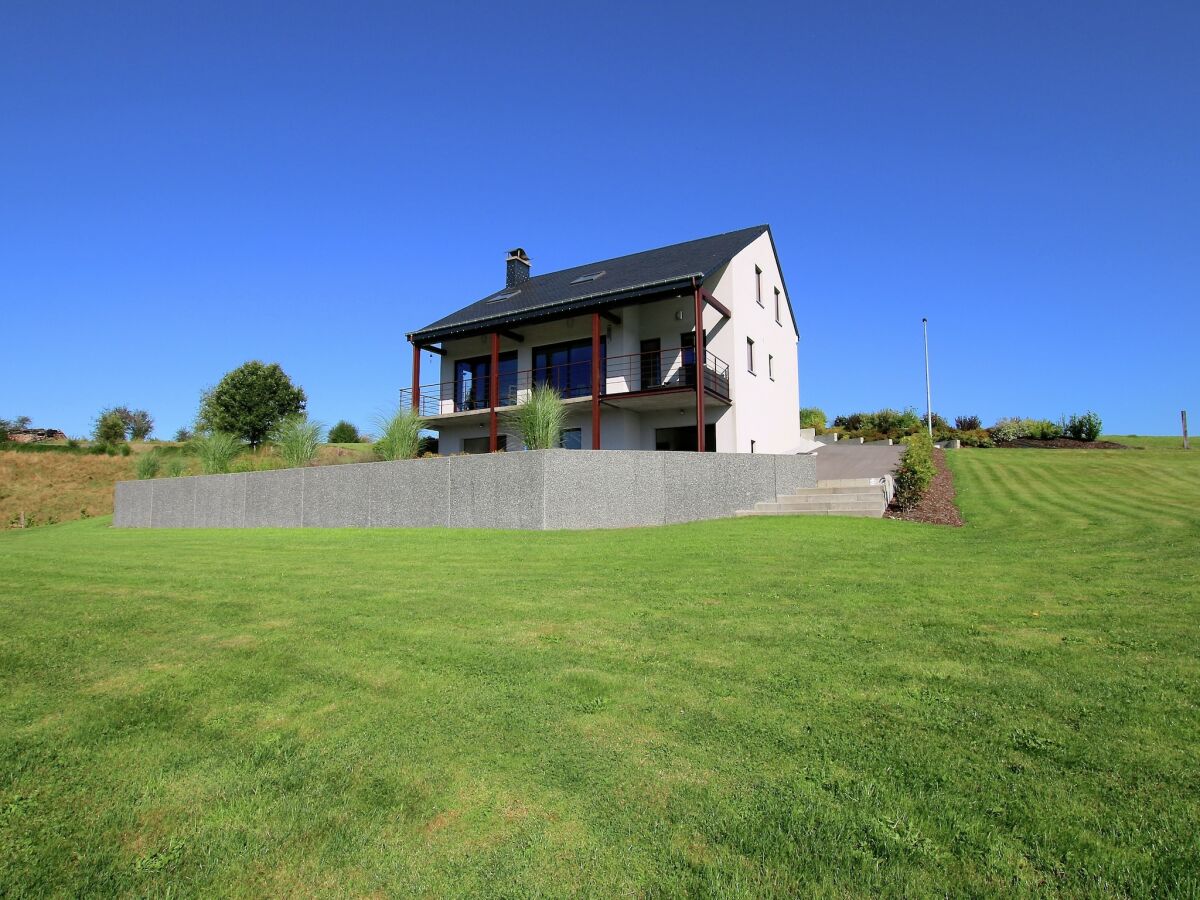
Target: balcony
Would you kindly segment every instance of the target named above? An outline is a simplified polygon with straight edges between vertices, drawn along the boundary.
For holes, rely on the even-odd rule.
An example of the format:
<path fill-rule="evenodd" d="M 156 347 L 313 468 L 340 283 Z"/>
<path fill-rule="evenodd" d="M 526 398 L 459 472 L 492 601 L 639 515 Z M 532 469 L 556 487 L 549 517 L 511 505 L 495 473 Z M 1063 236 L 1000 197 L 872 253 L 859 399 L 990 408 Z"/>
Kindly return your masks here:
<path fill-rule="evenodd" d="M 696 381 L 695 350 L 689 346 L 602 358 L 600 365 L 601 396 L 605 398 L 653 398 L 672 393 L 695 391 Z M 502 370 L 498 377 L 498 407 L 508 407 L 523 402 L 534 385 L 547 384 L 556 388 L 568 402 L 592 397 L 592 374 L 590 361 L 507 372 Z M 481 412 L 489 409 L 490 378 L 465 376 L 455 381 L 421 385 L 417 389 L 417 409 L 422 416 L 432 419 Z M 703 374 L 706 396 L 729 403 L 729 366 L 721 359 L 706 350 Z M 413 388 L 402 388 L 400 392 L 401 408 L 413 406 Z"/>

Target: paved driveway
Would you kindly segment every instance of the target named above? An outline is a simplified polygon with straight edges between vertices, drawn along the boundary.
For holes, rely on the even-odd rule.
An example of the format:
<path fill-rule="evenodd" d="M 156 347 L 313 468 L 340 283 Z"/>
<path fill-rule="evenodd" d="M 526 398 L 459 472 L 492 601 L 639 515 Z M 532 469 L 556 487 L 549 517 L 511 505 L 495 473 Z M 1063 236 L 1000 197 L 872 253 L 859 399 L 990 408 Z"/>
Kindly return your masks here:
<path fill-rule="evenodd" d="M 839 442 L 825 446 L 815 453 L 818 480 L 848 479 L 869 477 L 877 478 L 894 471 L 905 448 L 900 445 L 864 445 Z"/>

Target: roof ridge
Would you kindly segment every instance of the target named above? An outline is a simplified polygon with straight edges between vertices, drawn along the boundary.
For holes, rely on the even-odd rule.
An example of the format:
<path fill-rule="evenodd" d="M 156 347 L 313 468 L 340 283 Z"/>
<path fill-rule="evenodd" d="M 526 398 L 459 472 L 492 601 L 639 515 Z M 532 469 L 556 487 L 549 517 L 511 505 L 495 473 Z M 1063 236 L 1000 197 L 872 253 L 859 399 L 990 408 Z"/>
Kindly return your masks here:
<path fill-rule="evenodd" d="M 530 276 L 530 280 L 568 272 L 581 268 L 586 268 L 604 263 L 615 262 L 639 255 L 658 252 L 684 246 L 688 244 L 720 238 L 739 233 L 760 230 L 764 232 L 769 229 L 769 224 L 762 224 L 700 237 L 670 244 L 629 253 L 537 274 Z M 493 293 L 499 293 L 508 288 L 503 288 Z"/>

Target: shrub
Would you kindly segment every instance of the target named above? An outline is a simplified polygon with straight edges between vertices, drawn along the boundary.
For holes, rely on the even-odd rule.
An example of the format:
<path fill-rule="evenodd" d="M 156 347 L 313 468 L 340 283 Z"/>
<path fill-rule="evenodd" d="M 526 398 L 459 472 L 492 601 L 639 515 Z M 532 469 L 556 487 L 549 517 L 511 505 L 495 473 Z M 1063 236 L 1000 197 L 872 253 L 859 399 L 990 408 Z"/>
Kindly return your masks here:
<path fill-rule="evenodd" d="M 970 447 L 989 448 L 994 447 L 994 442 L 990 433 L 986 429 L 979 428 L 958 432 L 955 436 L 960 440 L 963 446 Z"/>
<path fill-rule="evenodd" d="M 341 420 L 331 428 L 326 439 L 330 443 L 358 443 L 360 439 L 357 429 L 354 425 L 345 420 Z"/>
<path fill-rule="evenodd" d="M 1062 436 L 1062 430 L 1058 424 L 1048 420 L 1027 419 L 1022 421 L 1022 429 L 1025 437 L 1040 440 L 1052 440 Z"/>
<path fill-rule="evenodd" d="M 827 420 L 825 412 L 819 408 L 811 407 L 799 409 L 799 419 L 801 428 L 814 428 L 820 433 L 825 429 Z"/>
<path fill-rule="evenodd" d="M 165 472 L 166 477 L 181 477 L 187 473 L 187 468 L 185 462 L 177 456 L 168 459 L 166 463 Z"/>
<path fill-rule="evenodd" d="M 182 427 L 177 430 L 174 439 L 175 441 L 181 443 L 186 443 L 192 440 L 194 436 L 194 432 L 190 429 L 186 427 Z"/>
<path fill-rule="evenodd" d="M 271 433 L 282 420 L 305 412 L 306 396 L 303 390 L 295 385 L 278 364 L 267 365 L 259 361 L 250 361 L 226 374 L 218 385 L 202 394 L 198 425 L 205 430 L 224 432 L 239 437 L 255 448 Z"/>
<path fill-rule="evenodd" d="M 380 436 L 372 446 L 374 453 L 382 460 L 392 460 L 413 459 L 419 455 L 421 442 L 421 431 L 426 427 L 426 421 L 413 409 L 401 409 L 388 419 L 383 419 L 378 422 Z"/>
<path fill-rule="evenodd" d="M 135 474 L 138 479 L 145 480 L 154 478 L 158 475 L 160 468 L 160 460 L 158 454 L 154 452 L 141 454 L 135 464 Z"/>
<path fill-rule="evenodd" d="M 975 431 L 981 429 L 981 421 L 979 416 L 973 415 L 957 416 L 955 419 L 954 429 L 960 431 Z"/>
<path fill-rule="evenodd" d="M 565 407 L 558 390 L 548 384 L 536 384 L 525 401 L 519 404 L 506 417 L 521 435 L 525 447 L 530 450 L 559 448 L 566 415 Z"/>
<path fill-rule="evenodd" d="M 832 428 L 843 432 L 849 437 L 862 437 L 867 440 L 887 438 L 898 439 L 925 428 L 925 421 L 912 406 L 902 411 L 886 408 L 873 412 L 858 412 L 835 418 Z M 934 416 L 935 428 L 939 422 L 944 426 L 946 422 L 939 416 Z"/>
<path fill-rule="evenodd" d="M 936 472 L 932 456 L 933 446 L 927 432 L 918 432 L 905 439 L 906 449 L 894 477 L 895 485 L 894 500 L 901 510 L 909 510 L 916 506 L 931 483 Z"/>
<path fill-rule="evenodd" d="M 1090 410 L 1081 415 L 1071 415 L 1064 429 L 1068 436 L 1077 440 L 1086 441 L 1097 441 L 1102 433 L 1102 421 L 1098 414 Z"/>
<path fill-rule="evenodd" d="M 119 409 L 107 409 L 101 411 L 94 424 L 93 435 L 96 442 L 101 445 L 113 445 L 121 443 L 125 440 L 126 432 L 126 425 L 124 417 Z"/>
<path fill-rule="evenodd" d="M 153 431 L 154 420 L 147 411 L 142 410 L 127 411 L 126 426 L 129 439 L 135 441 L 145 441 Z"/>
<path fill-rule="evenodd" d="M 121 443 L 117 449 L 117 451 L 121 456 L 126 457 L 130 456 L 131 452 L 130 444 L 126 443 Z"/>
<path fill-rule="evenodd" d="M 203 472 L 207 474 L 221 474 L 228 473 L 232 462 L 242 450 L 242 443 L 236 436 L 223 432 L 216 431 L 196 436 L 190 444 L 192 451 L 198 458 Z"/>
<path fill-rule="evenodd" d="M 278 449 L 279 455 L 289 467 L 301 467 L 311 462 L 316 455 L 321 441 L 322 427 L 320 423 L 311 421 L 302 416 L 293 416 L 285 419 L 280 423 L 271 435 L 272 441 Z"/>

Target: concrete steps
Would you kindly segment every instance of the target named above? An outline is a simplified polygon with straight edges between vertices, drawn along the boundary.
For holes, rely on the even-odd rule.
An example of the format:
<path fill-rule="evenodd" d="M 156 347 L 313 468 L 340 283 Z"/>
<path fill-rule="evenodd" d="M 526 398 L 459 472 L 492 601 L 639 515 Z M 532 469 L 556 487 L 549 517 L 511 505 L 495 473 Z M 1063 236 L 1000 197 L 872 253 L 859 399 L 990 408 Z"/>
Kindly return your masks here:
<path fill-rule="evenodd" d="M 881 518 L 888 504 L 888 484 L 882 479 L 861 478 L 821 481 L 813 488 L 802 489 L 792 494 L 779 496 L 775 501 L 758 502 L 753 509 L 737 511 L 737 517 L 756 516 L 808 515 L 828 516 L 832 515 Z"/>

